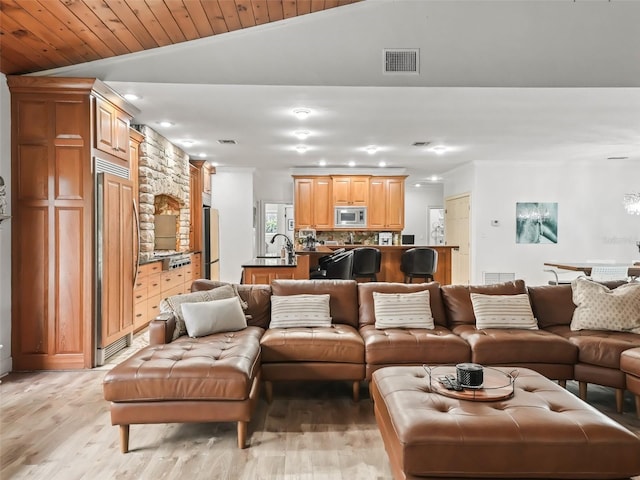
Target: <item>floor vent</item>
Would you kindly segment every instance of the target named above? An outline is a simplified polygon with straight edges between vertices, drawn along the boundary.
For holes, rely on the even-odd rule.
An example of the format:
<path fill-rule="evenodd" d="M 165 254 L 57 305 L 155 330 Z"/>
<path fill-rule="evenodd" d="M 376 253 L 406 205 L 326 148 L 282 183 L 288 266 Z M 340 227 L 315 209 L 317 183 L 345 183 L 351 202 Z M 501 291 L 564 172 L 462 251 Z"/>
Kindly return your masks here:
<path fill-rule="evenodd" d="M 132 344 L 133 336 L 132 334 L 128 334 L 112 343 L 106 347 L 97 349 L 96 362 L 97 366 L 101 366 L 111 357 L 123 349 L 131 345 Z"/>
<path fill-rule="evenodd" d="M 483 277 L 484 277 L 483 282 L 486 285 L 501 283 L 505 282 L 514 281 L 515 279 L 515 273 L 506 273 L 488 272 L 484 272 Z"/>
<path fill-rule="evenodd" d="M 383 49 L 383 74 L 411 74 L 415 75 L 419 73 L 419 49 Z"/>

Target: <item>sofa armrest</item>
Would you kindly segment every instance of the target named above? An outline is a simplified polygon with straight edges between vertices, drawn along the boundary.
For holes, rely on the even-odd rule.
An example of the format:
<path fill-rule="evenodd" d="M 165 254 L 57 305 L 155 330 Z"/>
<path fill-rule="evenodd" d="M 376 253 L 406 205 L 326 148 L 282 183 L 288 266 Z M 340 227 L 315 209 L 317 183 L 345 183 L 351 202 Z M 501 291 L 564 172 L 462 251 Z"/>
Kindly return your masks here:
<path fill-rule="evenodd" d="M 149 345 L 159 345 L 171 343 L 173 337 L 173 333 L 176 325 L 176 321 L 173 313 L 165 312 L 167 313 L 161 313 L 152 320 L 149 325 Z"/>

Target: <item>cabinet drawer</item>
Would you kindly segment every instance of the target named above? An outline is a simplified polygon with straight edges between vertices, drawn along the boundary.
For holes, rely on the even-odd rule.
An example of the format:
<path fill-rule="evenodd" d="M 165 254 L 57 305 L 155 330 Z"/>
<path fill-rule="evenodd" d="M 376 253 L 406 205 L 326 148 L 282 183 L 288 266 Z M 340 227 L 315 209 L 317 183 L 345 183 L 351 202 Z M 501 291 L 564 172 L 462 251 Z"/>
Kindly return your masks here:
<path fill-rule="evenodd" d="M 167 291 L 163 291 L 162 295 L 160 295 L 164 298 L 169 297 L 176 295 L 180 295 L 184 293 L 184 285 L 181 284 Z"/>
<path fill-rule="evenodd" d="M 138 327 L 140 324 L 145 322 L 149 320 L 147 313 L 147 298 L 134 305 L 134 329 Z"/>
<path fill-rule="evenodd" d="M 147 296 L 150 298 L 161 294 L 161 273 L 156 273 L 151 275 L 147 279 L 148 291 Z"/>
<path fill-rule="evenodd" d="M 163 297 L 160 295 L 155 295 L 157 296 L 150 297 L 147 302 L 147 318 L 149 321 L 155 318 L 160 312 L 159 305 Z"/>
<path fill-rule="evenodd" d="M 164 271 L 161 275 L 161 291 L 164 296 L 168 296 L 166 292 L 179 286 L 182 286 L 184 282 L 184 275 L 182 271 L 178 271 L 182 269 L 175 269 L 177 270 Z"/>
<path fill-rule="evenodd" d="M 162 266 L 161 262 L 152 262 L 144 265 L 140 265 L 138 271 L 138 277 L 142 277 L 150 275 L 154 273 L 160 273 L 162 270 Z"/>

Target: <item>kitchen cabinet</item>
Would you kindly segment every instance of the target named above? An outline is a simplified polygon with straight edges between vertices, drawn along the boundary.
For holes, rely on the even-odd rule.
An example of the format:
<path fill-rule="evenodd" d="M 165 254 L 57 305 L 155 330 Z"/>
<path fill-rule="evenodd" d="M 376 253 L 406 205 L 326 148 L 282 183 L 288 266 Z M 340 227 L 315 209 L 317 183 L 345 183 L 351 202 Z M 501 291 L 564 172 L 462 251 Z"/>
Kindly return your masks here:
<path fill-rule="evenodd" d="M 332 176 L 333 206 L 367 206 L 369 198 L 369 176 Z"/>
<path fill-rule="evenodd" d="M 278 258 L 261 258 L 253 259 L 252 261 L 242 265 L 243 269 L 243 274 L 242 283 L 247 284 L 263 284 L 270 285 L 273 280 L 278 279 L 309 279 L 309 255 L 296 255 L 296 263 L 292 265 Z"/>
<path fill-rule="evenodd" d="M 139 164 L 139 155 L 140 145 L 144 139 L 144 135 L 133 128 L 130 128 L 129 133 L 129 144 L 130 154 L 129 158 L 130 166 L 130 178 L 133 184 L 134 190 L 134 197 L 136 201 L 136 205 L 139 206 L 139 174 L 138 170 Z"/>
<path fill-rule="evenodd" d="M 332 230 L 334 225 L 333 218 L 332 191 L 332 179 L 328 176 L 300 177 L 294 176 L 294 209 L 295 229 Z"/>
<path fill-rule="evenodd" d="M 189 164 L 190 180 L 190 215 L 189 238 L 190 250 L 202 250 L 202 210 L 203 206 L 202 199 L 201 174 L 200 169 L 191 163 Z"/>
<path fill-rule="evenodd" d="M 95 134 L 95 147 L 103 152 L 113 155 L 119 159 L 123 160 L 124 165 L 128 164 L 130 156 L 129 145 L 129 129 L 131 116 L 117 107 L 113 104 L 101 98 L 96 97 L 95 102 L 95 119 L 96 123 Z"/>
<path fill-rule="evenodd" d="M 133 317 L 134 226 L 133 189 L 130 174 L 129 121 L 139 111 L 99 80 L 86 78 L 7 76 L 11 96 L 12 162 L 12 325 L 12 357 L 14 370 L 78 369 L 94 367 L 104 354 L 126 345 L 131 337 Z M 97 218 L 101 203 L 104 217 Z M 104 181 L 99 192 L 101 174 Z"/>
<path fill-rule="evenodd" d="M 395 176 L 393 177 L 371 177 L 370 182 L 370 199 L 368 211 L 368 230 L 383 230 L 400 231 L 404 229 L 404 184 L 406 176 Z"/>

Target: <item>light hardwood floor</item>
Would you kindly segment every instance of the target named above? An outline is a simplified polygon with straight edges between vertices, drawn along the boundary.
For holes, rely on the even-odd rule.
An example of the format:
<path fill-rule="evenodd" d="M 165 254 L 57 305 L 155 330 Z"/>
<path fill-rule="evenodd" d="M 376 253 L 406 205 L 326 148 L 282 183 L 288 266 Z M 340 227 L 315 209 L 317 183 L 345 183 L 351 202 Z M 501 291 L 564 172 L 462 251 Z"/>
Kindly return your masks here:
<path fill-rule="evenodd" d="M 133 425 L 131 429 L 130 454 L 120 454 L 118 428 L 110 425 L 107 401 L 103 401 L 101 384 L 105 371 L 13 373 L 3 378 L 0 387 L 0 479 L 178 479 L 259 479 L 360 480 L 391 479 L 387 456 L 376 426 L 367 390 L 363 387 L 363 398 L 355 405 L 351 400 L 351 385 L 347 383 L 274 384 L 274 402 L 270 405 L 261 400 L 249 428 L 249 448 L 240 451 L 236 446 L 236 425 L 232 423 L 206 424 Z M 640 435 L 640 423 L 635 414 L 633 400 L 629 392 L 625 398 L 625 415 L 615 414 L 613 390 L 590 385 L 589 400 L 602 411 Z M 569 389 L 576 394 L 577 385 L 569 381 Z"/>

